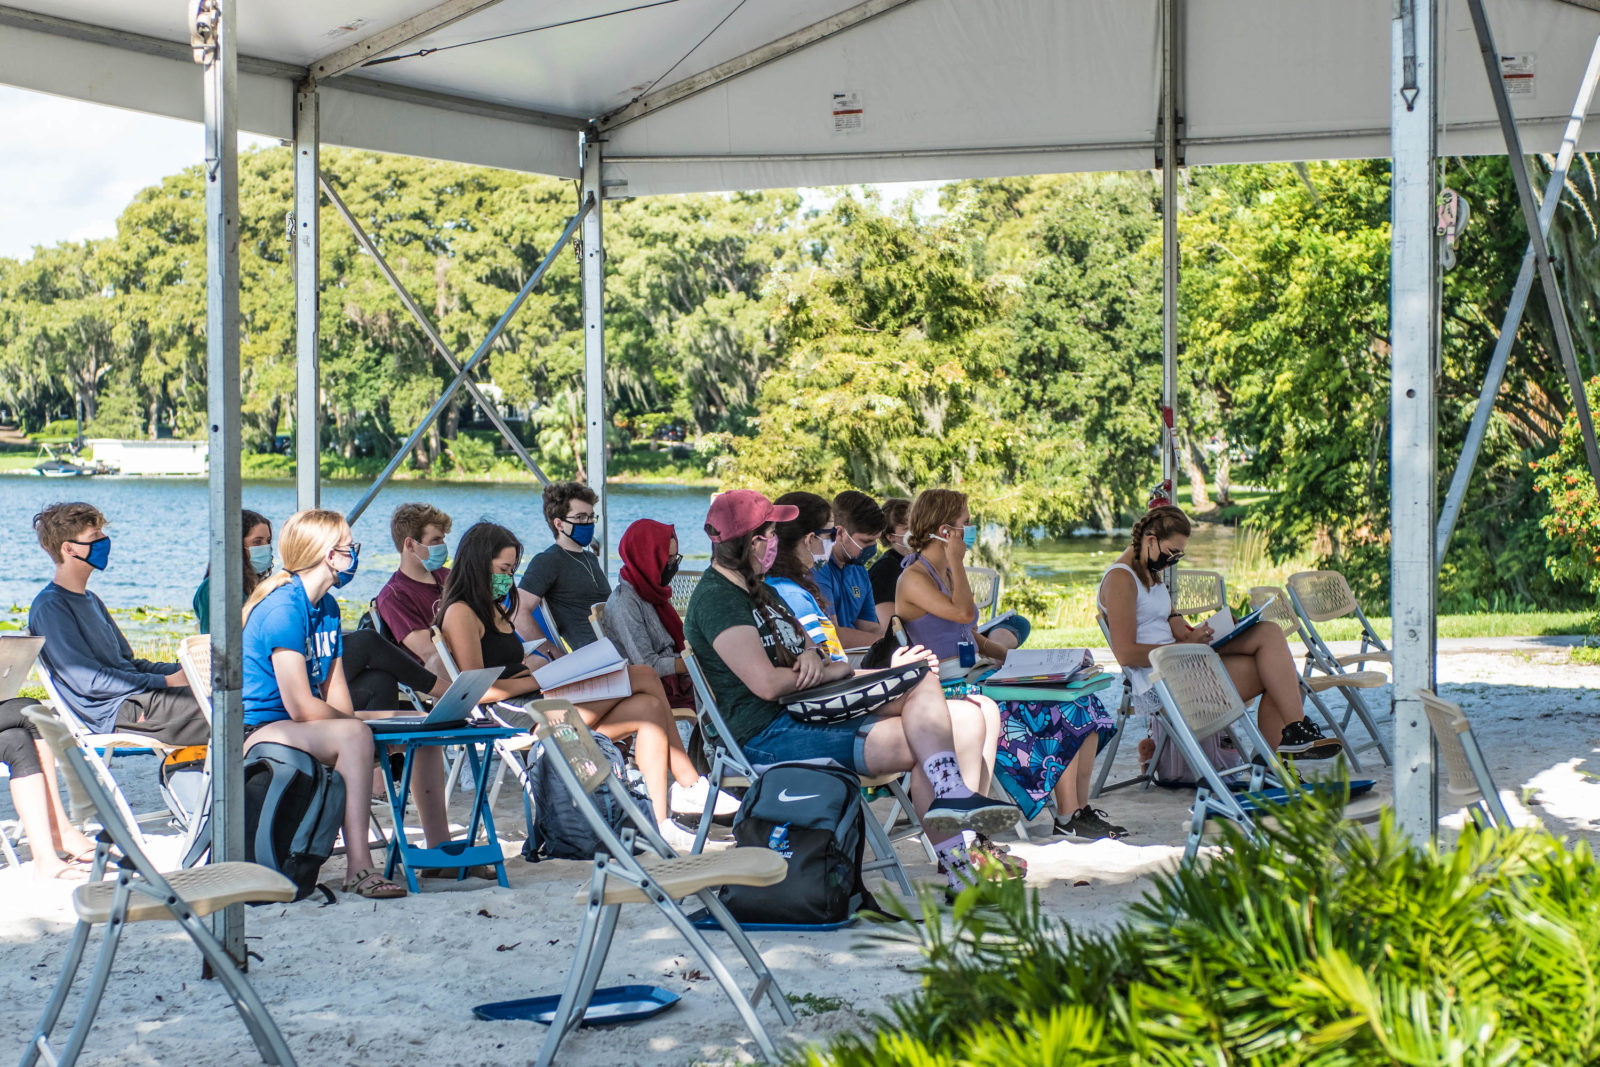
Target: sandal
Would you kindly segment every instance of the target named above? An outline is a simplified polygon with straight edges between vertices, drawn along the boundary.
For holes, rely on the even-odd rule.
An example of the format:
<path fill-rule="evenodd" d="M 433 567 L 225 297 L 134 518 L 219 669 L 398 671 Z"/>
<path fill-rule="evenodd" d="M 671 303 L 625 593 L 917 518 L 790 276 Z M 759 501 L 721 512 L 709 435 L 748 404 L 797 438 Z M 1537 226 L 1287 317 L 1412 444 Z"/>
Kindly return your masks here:
<path fill-rule="evenodd" d="M 368 868 L 358 872 L 352 877 L 345 880 L 342 886 L 342 891 L 351 892 L 368 899 L 393 899 L 407 896 L 407 891 L 405 887 L 385 878 L 372 869 Z"/>

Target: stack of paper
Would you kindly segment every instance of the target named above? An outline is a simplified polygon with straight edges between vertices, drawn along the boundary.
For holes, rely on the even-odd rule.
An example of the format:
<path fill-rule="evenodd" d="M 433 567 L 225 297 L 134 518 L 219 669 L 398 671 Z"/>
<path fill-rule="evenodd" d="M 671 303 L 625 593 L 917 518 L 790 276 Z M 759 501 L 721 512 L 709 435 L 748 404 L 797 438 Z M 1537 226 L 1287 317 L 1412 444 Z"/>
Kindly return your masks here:
<path fill-rule="evenodd" d="M 1085 648 L 1072 649 L 1010 649 L 1001 667 L 985 679 L 986 684 L 1063 684 L 1094 675 L 1097 671 L 1091 651 Z"/>
<path fill-rule="evenodd" d="M 624 698 L 632 693 L 626 662 L 609 639 L 601 638 L 534 671 L 534 676 L 544 697 L 563 699 L 578 703 Z"/>

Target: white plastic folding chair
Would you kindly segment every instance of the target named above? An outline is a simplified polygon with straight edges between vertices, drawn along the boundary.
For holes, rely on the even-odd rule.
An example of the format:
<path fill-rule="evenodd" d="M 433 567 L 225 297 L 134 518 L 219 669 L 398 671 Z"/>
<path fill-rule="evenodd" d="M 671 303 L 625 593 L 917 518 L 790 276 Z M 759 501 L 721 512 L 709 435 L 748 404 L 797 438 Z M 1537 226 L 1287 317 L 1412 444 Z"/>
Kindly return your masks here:
<path fill-rule="evenodd" d="M 1218 571 L 1191 569 L 1178 569 L 1175 576 L 1174 611 L 1182 615 L 1190 617 L 1216 613 L 1228 606 L 1224 576 Z"/>
<path fill-rule="evenodd" d="M 1002 584 L 1002 577 L 999 571 L 993 568 L 977 566 L 964 567 L 975 604 L 981 614 L 986 612 L 985 619 L 992 619 L 998 614 Z"/>
<path fill-rule="evenodd" d="M 0 822 L 0 854 L 9 866 L 16 867 L 20 865 L 19 859 L 11 840 L 12 829 Z M 10 775 L 8 766 L 0 765 L 0 779 L 9 779 Z M 20 836 L 20 826 L 16 826 L 16 829 Z"/>
<path fill-rule="evenodd" d="M 766 1059 L 777 1059 L 777 1050 L 755 1008 L 764 996 L 786 1026 L 795 1024 L 795 1015 L 765 961 L 715 892 L 724 885 L 774 886 L 787 876 L 788 861 L 774 850 L 752 847 L 681 857 L 663 840 L 653 822 L 628 797 L 587 730 L 576 707 L 566 700 L 531 701 L 527 711 L 538 723 L 537 735 L 547 762 L 603 846 L 595 855 L 590 880 L 576 895 L 585 908 L 572 967 L 536 1064 L 551 1065 L 566 1034 L 580 1026 L 609 952 L 622 904 L 653 904 L 702 961 L 727 994 Z M 757 980 L 747 996 L 719 954 L 688 918 L 679 902 L 693 897 L 733 942 Z M 601 815 L 592 795 L 601 787 L 609 788 L 632 824 L 618 835 Z M 654 855 L 634 856 L 634 840 L 641 840 Z"/>
<path fill-rule="evenodd" d="M 1234 793 L 1225 782 L 1230 775 L 1249 774 L 1249 793 L 1261 793 L 1269 772 L 1279 783 L 1291 780 L 1274 751 L 1267 744 L 1216 652 L 1208 646 L 1183 643 L 1159 647 L 1151 652 L 1154 687 L 1159 697 L 1166 734 L 1183 755 L 1198 786 L 1191 813 L 1185 858 L 1192 859 L 1198 851 L 1209 820 L 1220 817 L 1237 824 L 1247 836 L 1255 837 L 1254 819 L 1264 813 L 1270 816 L 1271 807 Z M 1201 741 L 1223 731 L 1233 738 L 1239 765 L 1217 769 L 1201 750 Z M 1377 796 L 1370 795 L 1352 801 L 1345 807 L 1345 818 L 1357 821 L 1377 819 L 1383 804 Z M 1286 796 L 1274 803 L 1291 802 Z"/>
<path fill-rule="evenodd" d="M 198 804 L 180 820 L 184 832 L 179 852 L 184 868 L 198 864 L 209 849 L 210 825 L 213 798 L 212 781 L 212 764 L 213 746 L 207 743 L 201 794 Z M 186 636 L 178 645 L 177 657 L 209 728 L 213 717 L 211 698 L 211 639 L 208 634 Z M 169 800 L 169 807 L 176 806 Z"/>
<path fill-rule="evenodd" d="M 1424 689 L 1418 692 L 1447 768 L 1446 803 L 1450 808 L 1463 809 L 1482 827 L 1508 829 L 1513 826 L 1467 719 L 1460 705 L 1441 699 L 1434 692 Z"/>
<path fill-rule="evenodd" d="M 174 920 L 195 944 L 234 1003 L 265 1063 L 290 1067 L 296 1060 L 258 995 L 202 918 L 234 903 L 288 902 L 294 898 L 295 885 L 278 872 L 251 862 L 228 862 L 164 873 L 157 871 L 142 850 L 138 835 L 124 819 L 121 808 L 85 756 L 82 748 L 59 712 L 37 705 L 23 711 L 54 751 L 75 794 L 80 794 L 101 824 L 90 882 L 75 888 L 71 901 L 79 919 L 58 980 L 20 1063 L 28 1067 L 40 1061 L 65 1067 L 76 1062 L 88 1037 L 108 983 L 117 948 L 127 923 L 158 920 Z M 99 923 L 107 927 L 85 997 L 67 1042 L 58 1053 L 48 1042 L 83 959 L 91 929 Z M 109 865 L 115 878 L 104 881 Z"/>
<path fill-rule="evenodd" d="M 704 573 L 703 571 L 685 571 L 681 570 L 674 575 L 669 585 L 673 607 L 683 616 L 687 611 L 688 604 L 694 590 Z"/>
<path fill-rule="evenodd" d="M 1110 784 L 1106 781 L 1132 717 L 1132 683 L 1127 671 L 1122 670 L 1119 703 L 1115 715 L 1115 730 L 1109 744 L 1098 756 L 1099 764 L 1089 796 L 1092 800 L 1104 793 L 1128 786 L 1142 784 L 1147 789 L 1153 780 L 1151 772 L 1145 769 L 1128 778 Z M 1112 642 L 1105 616 L 1097 614 L 1097 621 L 1109 650 Z M 1148 765 L 1152 768 L 1169 741 L 1164 735 L 1161 744 Z"/>
<path fill-rule="evenodd" d="M 1359 719 L 1372 741 L 1361 749 L 1376 747 L 1386 765 L 1393 763 L 1384 733 L 1360 691 L 1388 685 L 1389 678 L 1383 671 L 1366 669 L 1367 662 L 1387 663 L 1391 657 L 1357 605 L 1343 577 L 1334 571 L 1302 572 L 1289 577 L 1287 591 L 1269 587 L 1252 588 L 1252 599 L 1269 591 L 1283 596 L 1288 602 L 1305 651 L 1302 674 L 1317 693 L 1336 688 L 1348 706 L 1338 725 L 1348 731 L 1352 717 Z M 1364 632 L 1360 652 L 1341 656 L 1334 654 L 1314 624 L 1354 613 Z"/>
<path fill-rule="evenodd" d="M 61 695 L 44 663 L 40 661 L 35 664 L 35 669 L 52 705 L 57 711 L 76 746 L 110 798 L 118 813 L 128 825 L 141 847 L 145 846 L 145 838 L 140 828 L 142 823 L 168 821 L 172 814 L 165 810 L 135 815 L 102 754 L 118 750 L 151 752 L 162 759 L 173 748 L 147 735 L 128 732 L 93 733 Z M 75 809 L 71 814 L 75 822 L 82 823 L 87 816 Z"/>
<path fill-rule="evenodd" d="M 711 767 L 707 777 L 710 783 L 707 808 L 702 814 L 691 851 L 697 855 L 703 851 L 713 821 L 711 806 L 720 790 L 727 786 L 747 786 L 753 784 L 758 774 L 732 735 L 721 715 L 703 672 L 692 650 L 687 645 L 683 654 L 696 695 L 700 727 Z M 864 821 L 867 840 L 874 857 L 863 861 L 862 876 L 875 871 L 885 871 L 909 898 L 914 892 L 907 874 L 895 850 L 888 828 L 869 811 Z M 884 788 L 908 815 L 914 810 L 901 774 L 877 776 L 858 775 L 862 789 Z M 921 833 L 913 820 L 906 838 Z"/>

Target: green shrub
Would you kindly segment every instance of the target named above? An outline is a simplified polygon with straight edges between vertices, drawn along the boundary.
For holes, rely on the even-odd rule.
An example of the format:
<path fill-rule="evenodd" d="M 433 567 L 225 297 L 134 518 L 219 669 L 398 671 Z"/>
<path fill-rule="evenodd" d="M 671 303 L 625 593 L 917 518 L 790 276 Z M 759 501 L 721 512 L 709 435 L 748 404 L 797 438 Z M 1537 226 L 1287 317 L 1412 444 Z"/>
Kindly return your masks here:
<path fill-rule="evenodd" d="M 1230 829 L 1221 855 L 1161 877 L 1112 932 L 1084 934 L 1041 914 L 1037 897 L 1016 883 L 990 883 L 964 893 L 950 913 L 923 899 L 924 922 L 915 932 L 883 935 L 921 943 L 921 990 L 894 1003 L 875 1034 L 836 1036 L 827 1047 L 797 1054 L 804 1063 L 864 1067 L 886 1064 L 1283 1064 L 1349 1067 L 1371 1064 L 1579 1064 L 1600 1057 L 1600 906 L 1593 891 L 1600 873 L 1588 844 L 1569 845 L 1541 831 L 1465 832 L 1453 850 L 1415 847 L 1386 820 L 1374 836 L 1309 803 L 1284 812 L 1280 825 L 1254 844 Z"/>

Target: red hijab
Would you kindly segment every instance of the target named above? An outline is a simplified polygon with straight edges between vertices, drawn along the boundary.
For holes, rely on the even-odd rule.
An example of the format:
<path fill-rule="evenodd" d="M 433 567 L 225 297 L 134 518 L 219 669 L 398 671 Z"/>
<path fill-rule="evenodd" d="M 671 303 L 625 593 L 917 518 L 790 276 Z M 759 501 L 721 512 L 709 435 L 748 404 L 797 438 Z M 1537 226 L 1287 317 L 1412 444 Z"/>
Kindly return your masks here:
<path fill-rule="evenodd" d="M 662 584 L 660 578 L 669 558 L 669 545 L 676 535 L 674 526 L 649 519 L 638 519 L 628 526 L 617 545 L 622 564 L 619 578 L 628 583 L 647 602 L 653 605 L 677 652 L 682 652 L 685 645 L 681 618 L 671 602 L 671 589 Z"/>

